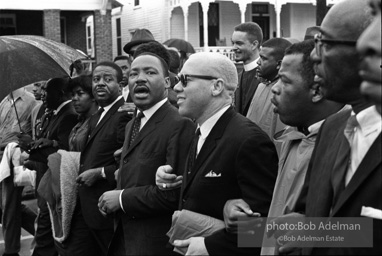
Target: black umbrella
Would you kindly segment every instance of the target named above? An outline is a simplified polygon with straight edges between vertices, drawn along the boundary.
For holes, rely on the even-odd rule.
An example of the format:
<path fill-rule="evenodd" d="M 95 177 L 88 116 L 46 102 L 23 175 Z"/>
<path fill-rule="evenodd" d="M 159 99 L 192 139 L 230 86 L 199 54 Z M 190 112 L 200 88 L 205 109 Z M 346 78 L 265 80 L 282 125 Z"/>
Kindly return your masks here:
<path fill-rule="evenodd" d="M 64 44 L 38 36 L 25 35 L 25 36 L 18 35 L 16 36 L 0 36 L 0 74 L 1 80 L 0 100 L 4 98 L 8 93 L 23 86 L 37 81 L 46 80 L 50 78 L 69 75 L 69 67 L 75 60 L 87 58 L 87 56 Z"/>

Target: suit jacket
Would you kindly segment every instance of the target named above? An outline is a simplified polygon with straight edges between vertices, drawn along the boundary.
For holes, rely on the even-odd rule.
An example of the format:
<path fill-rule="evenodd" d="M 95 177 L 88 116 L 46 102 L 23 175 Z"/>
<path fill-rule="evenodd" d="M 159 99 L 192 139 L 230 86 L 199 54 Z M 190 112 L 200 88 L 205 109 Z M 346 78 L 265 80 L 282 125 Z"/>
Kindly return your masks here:
<path fill-rule="evenodd" d="M 42 138 L 46 138 L 50 140 L 54 140 L 58 142 L 58 147 L 47 147 L 39 149 L 33 150 L 30 155 L 29 160 L 41 162 L 47 164 L 47 159 L 50 154 L 55 153 L 59 149 L 69 150 L 69 135 L 72 129 L 78 121 L 78 115 L 74 109 L 72 101 L 63 107 L 56 115 L 52 115 L 50 119 L 49 123 L 47 127 L 43 132 L 40 137 Z"/>
<path fill-rule="evenodd" d="M 189 210 L 223 220 L 223 210 L 226 200 L 242 198 L 248 203 L 253 211 L 260 212 L 262 216 L 267 216 L 271 200 L 277 173 L 278 161 L 277 153 L 274 145 L 269 138 L 255 123 L 235 112 L 234 108 L 229 108 L 219 119 L 206 139 L 196 159 L 190 175 L 184 174 L 182 189 L 182 200 L 179 208 Z M 233 255 L 248 253 L 253 255 L 260 254 L 260 248 L 237 248 L 237 236 L 221 230 L 205 238 L 205 245 L 210 255 L 220 255 L 224 254 Z M 207 173 L 215 172 L 217 177 L 208 177 Z"/>
<path fill-rule="evenodd" d="M 240 72 L 238 76 L 239 78 L 239 82 L 237 90 L 235 92 L 235 108 L 237 112 L 245 116 L 246 116 L 251 103 L 253 97 L 260 81 L 257 76 L 257 68 L 254 69 L 249 71 L 244 71 Z"/>
<path fill-rule="evenodd" d="M 108 229 L 113 228 L 113 222 L 112 218 L 104 218 L 99 211 L 97 206 L 99 197 L 106 191 L 115 189 L 116 185 L 114 175 L 116 168 L 115 160 L 113 155 L 116 150 L 122 147 L 124 139 L 124 129 L 126 124 L 131 118 L 124 112 L 117 112 L 118 108 L 125 103 L 122 97 L 121 99 L 114 104 L 100 121 L 90 136 L 86 145 L 81 153 L 79 174 L 80 174 L 89 169 L 103 167 L 106 175 L 106 179 L 98 180 L 92 187 L 83 186 L 79 187 L 79 194 L 81 210 L 86 223 L 90 228 L 97 229 Z"/>
<path fill-rule="evenodd" d="M 125 255 L 171 254 L 171 248 L 166 248 L 168 241 L 166 234 L 171 226 L 172 213 L 177 209 L 180 193 L 180 189 L 165 191 L 158 189 L 155 182 L 155 177 L 158 167 L 167 164 L 172 166 L 176 174 L 182 175 L 189 147 L 195 131 L 195 125 L 191 120 L 180 116 L 176 108 L 167 102 L 158 109 L 143 127 L 129 148 L 128 145 L 134 120 L 128 123 L 126 127 L 126 135 L 121 160 L 120 170 L 118 178 L 118 189 L 124 189 L 122 196 L 122 203 L 125 213 L 121 210 L 118 215 L 117 223 L 123 228 L 125 247 Z"/>
<path fill-rule="evenodd" d="M 366 206 L 382 210 L 382 177 L 381 154 L 381 133 L 377 138 L 367 153 L 347 186 L 344 185 L 344 179 L 349 161 L 350 149 L 349 143 L 344 135 L 344 129 L 351 110 L 338 113 L 328 118 L 322 126 L 321 130 L 317 138 L 316 147 L 313 153 L 305 184 L 305 189 L 307 186 L 306 211 L 306 217 L 361 217 L 361 207 Z M 382 254 L 382 221 L 373 219 L 373 243 L 374 247 L 370 248 L 303 248 L 303 254 L 332 255 L 361 255 Z"/>

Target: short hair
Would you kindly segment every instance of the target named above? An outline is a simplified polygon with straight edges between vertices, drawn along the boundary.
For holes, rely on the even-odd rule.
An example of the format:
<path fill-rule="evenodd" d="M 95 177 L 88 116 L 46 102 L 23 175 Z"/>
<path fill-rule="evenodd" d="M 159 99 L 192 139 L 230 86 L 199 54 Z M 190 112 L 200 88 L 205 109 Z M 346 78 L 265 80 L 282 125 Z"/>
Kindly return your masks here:
<path fill-rule="evenodd" d="M 271 54 L 275 57 L 276 60 L 282 60 L 283 56 L 284 58 L 284 53 L 287 48 L 293 44 L 287 40 L 283 38 L 273 38 L 268 40 L 263 43 L 262 48 L 272 48 L 273 50 Z"/>
<path fill-rule="evenodd" d="M 50 92 L 56 91 L 54 92 L 60 93 L 61 90 L 65 96 L 69 96 L 71 93 L 71 91 L 69 87 L 69 82 L 70 78 L 65 76 L 66 77 L 59 77 L 53 78 L 47 81 L 46 87 L 46 91 L 49 93 Z"/>
<path fill-rule="evenodd" d="M 310 55 L 315 46 L 314 40 L 313 39 L 309 39 L 298 43 L 293 44 L 285 50 L 285 56 L 290 55 L 295 55 L 302 54 L 302 60 L 299 71 L 306 84 L 309 88 L 314 84 L 314 74 L 315 76 L 314 68 L 314 64 L 310 57 Z"/>
<path fill-rule="evenodd" d="M 180 58 L 179 54 L 176 50 L 170 49 L 168 49 L 168 52 L 170 56 L 170 63 L 169 70 L 174 73 L 176 74 L 179 73 L 180 62 Z"/>
<path fill-rule="evenodd" d="M 138 58 L 138 57 L 147 55 L 155 57 L 160 60 L 161 65 L 163 70 L 163 75 L 166 77 L 170 76 L 169 75 L 169 69 L 167 64 L 165 60 L 160 56 L 152 52 L 143 52 L 141 53 L 134 58 Z"/>
<path fill-rule="evenodd" d="M 46 83 L 48 81 L 43 81 L 45 80 L 41 81 L 39 81 L 32 84 L 35 86 L 40 87 Z"/>
<path fill-rule="evenodd" d="M 81 75 L 77 77 L 70 79 L 69 84 L 69 89 L 71 92 L 77 87 L 79 87 L 85 92 L 91 96 L 91 98 L 94 98 L 92 91 L 92 75 L 90 74 L 86 74 L 88 75 Z"/>
<path fill-rule="evenodd" d="M 259 48 L 262 43 L 263 39 L 263 33 L 261 28 L 257 23 L 253 22 L 244 22 L 246 23 L 242 23 L 234 27 L 234 31 L 246 32 L 247 33 L 250 40 L 252 42 L 256 40 L 259 42 Z"/>
<path fill-rule="evenodd" d="M 114 62 L 118 61 L 119 60 L 126 60 L 130 65 L 131 63 L 130 62 L 130 58 L 128 56 L 124 55 L 118 55 L 120 56 L 116 56 L 113 61 Z"/>
<path fill-rule="evenodd" d="M 168 52 L 168 51 L 165 46 L 164 47 L 161 43 L 154 41 L 153 42 L 145 43 L 140 45 L 136 50 L 134 54 L 134 58 L 135 58 L 142 53 L 146 52 L 150 52 L 162 58 L 166 63 L 169 68 L 170 66 L 170 55 Z"/>
<path fill-rule="evenodd" d="M 109 61 L 102 61 L 95 66 L 93 70 L 92 75 L 94 74 L 94 71 L 97 67 L 102 66 L 107 66 L 113 68 L 117 73 L 117 81 L 118 83 L 122 81 L 123 75 L 122 70 L 118 65 L 113 62 Z"/>
<path fill-rule="evenodd" d="M 72 76 L 74 70 L 76 70 L 76 72 L 78 75 L 83 73 L 85 70 L 85 66 L 80 59 L 75 60 L 72 64 L 71 62 L 71 65 L 69 67 L 70 72 L 70 76 Z"/>

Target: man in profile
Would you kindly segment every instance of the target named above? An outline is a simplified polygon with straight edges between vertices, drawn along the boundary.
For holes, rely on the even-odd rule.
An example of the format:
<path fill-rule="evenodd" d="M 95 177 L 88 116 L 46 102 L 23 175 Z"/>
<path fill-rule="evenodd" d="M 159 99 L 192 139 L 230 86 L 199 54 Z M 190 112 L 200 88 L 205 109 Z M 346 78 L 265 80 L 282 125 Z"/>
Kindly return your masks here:
<path fill-rule="evenodd" d="M 234 95 L 234 105 L 237 112 L 245 116 L 246 116 L 254 94 L 259 83 L 257 69 L 259 57 L 259 53 L 263 38 L 262 30 L 259 25 L 253 22 L 247 22 L 237 25 L 235 28 L 231 39 L 233 46 L 232 50 L 235 54 L 235 61 L 239 61 L 243 62 L 243 70 L 238 74 L 239 79 L 236 91 Z"/>

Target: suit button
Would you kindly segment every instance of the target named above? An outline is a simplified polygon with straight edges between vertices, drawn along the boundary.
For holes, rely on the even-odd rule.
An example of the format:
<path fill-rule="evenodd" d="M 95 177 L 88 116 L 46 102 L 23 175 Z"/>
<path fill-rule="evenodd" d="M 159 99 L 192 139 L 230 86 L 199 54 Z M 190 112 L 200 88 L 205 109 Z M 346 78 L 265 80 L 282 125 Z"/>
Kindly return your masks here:
<path fill-rule="evenodd" d="M 186 199 L 182 199 L 182 202 L 185 203 L 186 203 Z"/>
<path fill-rule="evenodd" d="M 126 164 L 127 162 L 127 160 L 124 160 L 123 163 Z"/>

